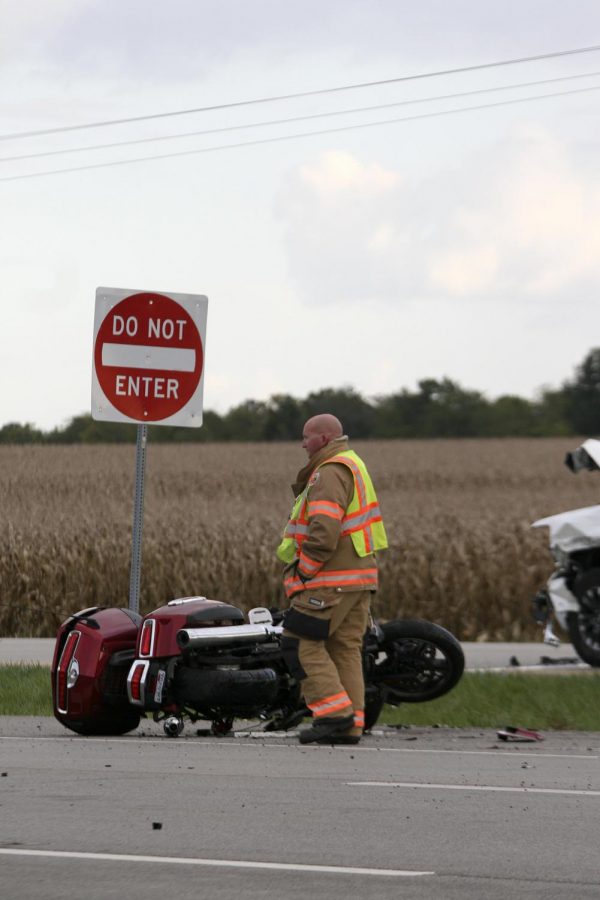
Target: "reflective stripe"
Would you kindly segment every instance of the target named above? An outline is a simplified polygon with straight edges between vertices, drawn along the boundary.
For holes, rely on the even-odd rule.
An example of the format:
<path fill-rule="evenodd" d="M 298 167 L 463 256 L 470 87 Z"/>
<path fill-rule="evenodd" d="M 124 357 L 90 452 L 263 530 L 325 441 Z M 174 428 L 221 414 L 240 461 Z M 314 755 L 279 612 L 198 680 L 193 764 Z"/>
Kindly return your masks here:
<path fill-rule="evenodd" d="M 285 536 L 293 536 L 296 534 L 306 534 L 308 531 L 308 525 L 290 521 L 286 527 Z"/>
<path fill-rule="evenodd" d="M 363 477 L 361 472 L 354 460 L 344 455 L 340 455 L 325 461 L 326 463 L 335 462 L 340 462 L 348 466 L 353 473 L 357 490 L 359 497 L 359 503 L 360 507 L 364 507 L 366 504 L 366 489 Z"/>
<path fill-rule="evenodd" d="M 312 711 L 314 717 L 325 716 L 351 706 L 351 701 L 346 691 L 341 692 L 312 703 L 307 703 L 308 708 Z"/>
<path fill-rule="evenodd" d="M 378 581 L 377 568 L 349 570 L 336 571 L 332 570 L 322 571 L 314 577 L 304 582 L 295 574 L 284 580 L 284 589 L 288 597 L 300 590 L 309 590 L 324 587 L 347 587 L 376 589 Z"/>
<path fill-rule="evenodd" d="M 299 563 L 298 568 L 310 575 L 317 572 L 321 568 L 322 564 L 314 561 L 301 552 L 299 558 Z"/>
<path fill-rule="evenodd" d="M 357 556 L 363 558 L 386 548 L 388 544 L 380 510 L 371 480 L 362 460 L 351 450 L 346 450 L 326 460 L 319 467 L 332 463 L 342 464 L 351 470 L 354 486 L 353 496 L 346 510 L 342 510 L 338 503 L 325 500 L 309 500 L 310 486 L 309 484 L 296 499 L 277 552 L 278 559 L 288 565 L 299 559 L 302 554 L 302 546 L 308 535 L 311 519 L 322 515 L 341 522 L 340 536 L 350 537 Z M 296 591 L 305 589 L 305 581 L 293 584 Z M 377 586 L 371 581 L 363 581 L 362 585 Z M 310 574 L 310 562 L 306 568 L 306 574 Z M 330 585 L 335 586 L 337 582 L 331 580 Z M 306 587 L 317 587 L 316 583 Z M 327 582 L 319 582 L 323 587 Z"/>
<path fill-rule="evenodd" d="M 312 501 L 308 503 L 308 514 L 309 518 L 318 515 L 324 515 L 335 519 L 340 520 L 344 517 L 344 509 L 335 502 L 322 500 L 318 501 Z"/>
<path fill-rule="evenodd" d="M 357 525 L 361 525 L 376 520 L 381 520 L 381 512 L 378 503 L 376 502 L 368 505 L 363 509 L 357 511 L 357 512 L 345 515 L 343 521 L 348 524 L 349 528 L 353 528 Z"/>
<path fill-rule="evenodd" d="M 365 722 L 365 717 L 364 710 L 354 710 L 354 727 L 364 728 Z"/>

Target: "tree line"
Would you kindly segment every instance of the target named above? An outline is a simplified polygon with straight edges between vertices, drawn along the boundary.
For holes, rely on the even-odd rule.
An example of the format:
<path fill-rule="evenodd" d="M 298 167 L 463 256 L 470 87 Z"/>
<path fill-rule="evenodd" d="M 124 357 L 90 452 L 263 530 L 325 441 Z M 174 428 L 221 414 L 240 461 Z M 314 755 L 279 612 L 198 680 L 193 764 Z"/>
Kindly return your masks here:
<path fill-rule="evenodd" d="M 588 353 L 571 378 L 558 389 L 544 389 L 535 401 L 508 394 L 489 401 L 480 391 L 465 389 L 449 378 L 420 380 L 415 391 L 405 390 L 367 400 L 351 387 L 326 388 L 299 399 L 287 394 L 275 394 L 266 401 L 247 400 L 221 415 L 213 411 L 205 411 L 203 425 L 200 429 L 165 426 L 149 426 L 152 442 L 277 441 L 298 440 L 304 422 L 313 415 L 327 410 L 340 418 L 347 433 L 353 438 L 533 437 L 600 434 L 600 347 Z M 89 413 L 74 417 L 64 426 L 45 432 L 29 424 L 9 423 L 0 428 L 0 443 L 23 444 L 126 443 L 136 441 L 136 425 L 94 421 Z"/>

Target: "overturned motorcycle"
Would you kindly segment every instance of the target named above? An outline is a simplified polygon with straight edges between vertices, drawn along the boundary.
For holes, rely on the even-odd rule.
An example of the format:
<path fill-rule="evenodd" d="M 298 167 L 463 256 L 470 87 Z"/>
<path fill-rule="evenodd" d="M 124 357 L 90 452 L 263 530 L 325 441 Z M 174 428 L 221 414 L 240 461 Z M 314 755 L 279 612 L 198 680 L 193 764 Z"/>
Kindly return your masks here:
<path fill-rule="evenodd" d="M 143 618 L 129 609 L 96 607 L 71 615 L 59 628 L 52 667 L 53 704 L 55 717 L 68 729 L 83 735 L 120 735 L 137 728 L 141 717 L 150 714 L 173 737 L 180 734 L 186 722 L 208 721 L 213 735 L 228 734 L 236 718 L 257 720 L 264 731 L 289 730 L 311 714 L 302 701 L 299 682 L 289 673 L 280 650 L 284 614 L 260 607 L 250 611 L 247 623 L 241 610 L 231 605 L 202 597 L 188 597 L 171 601 Z M 372 622 L 363 640 L 363 664 L 366 691 L 365 731 L 374 726 L 384 704 L 419 703 L 435 699 L 453 689 L 464 670 L 464 652 L 455 637 L 441 626 L 420 620 L 397 620 L 380 624 Z"/>
<path fill-rule="evenodd" d="M 544 589 L 538 592 L 533 601 L 535 619 L 544 626 L 544 641 L 553 646 L 560 646 L 560 640 L 553 631 L 553 618 L 567 632 L 575 650 L 583 661 L 595 667 L 600 667 L 600 505 L 567 511 L 538 520 L 531 527 L 548 527 L 550 549 L 556 565 Z M 566 455 L 565 464 L 574 473 L 584 470 L 600 470 L 600 440 L 589 439 L 574 451 Z"/>

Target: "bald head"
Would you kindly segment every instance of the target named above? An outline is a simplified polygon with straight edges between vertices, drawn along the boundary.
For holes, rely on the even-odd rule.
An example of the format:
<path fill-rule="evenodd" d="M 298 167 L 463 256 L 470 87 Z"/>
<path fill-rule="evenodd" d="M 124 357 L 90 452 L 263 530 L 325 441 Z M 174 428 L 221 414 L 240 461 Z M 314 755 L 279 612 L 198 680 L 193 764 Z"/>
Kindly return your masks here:
<path fill-rule="evenodd" d="M 323 413 L 310 418 L 305 424 L 303 430 L 303 435 L 302 446 L 306 451 L 309 458 L 325 446 L 332 440 L 342 437 L 343 433 L 343 428 L 341 423 L 333 414 Z"/>

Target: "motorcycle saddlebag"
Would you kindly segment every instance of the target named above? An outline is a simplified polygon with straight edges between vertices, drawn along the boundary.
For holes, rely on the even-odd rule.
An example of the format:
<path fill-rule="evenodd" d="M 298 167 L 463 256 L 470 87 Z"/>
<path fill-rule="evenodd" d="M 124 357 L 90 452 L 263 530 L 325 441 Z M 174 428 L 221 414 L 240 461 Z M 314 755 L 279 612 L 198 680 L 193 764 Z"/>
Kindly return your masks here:
<path fill-rule="evenodd" d="M 127 675 L 134 656 L 141 616 L 127 609 L 94 607 L 74 614 L 59 627 L 51 672 L 54 716 L 66 727 L 80 734 L 122 734 L 135 728 L 139 724 L 140 714 L 129 705 L 127 697 Z"/>

